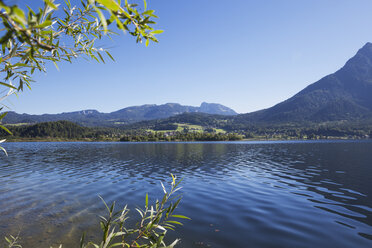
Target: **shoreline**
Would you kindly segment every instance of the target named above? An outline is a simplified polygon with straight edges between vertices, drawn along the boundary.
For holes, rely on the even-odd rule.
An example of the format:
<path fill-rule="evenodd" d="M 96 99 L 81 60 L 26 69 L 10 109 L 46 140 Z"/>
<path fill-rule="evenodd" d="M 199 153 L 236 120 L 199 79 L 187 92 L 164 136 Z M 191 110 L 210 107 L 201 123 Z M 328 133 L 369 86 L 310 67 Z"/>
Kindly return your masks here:
<path fill-rule="evenodd" d="M 152 142 L 161 143 L 166 143 L 199 142 L 228 142 L 251 141 L 306 141 L 329 140 L 372 140 L 369 138 L 365 138 L 363 139 L 359 138 L 337 137 L 329 137 L 325 139 L 294 139 L 296 138 L 286 139 L 272 138 L 268 139 L 264 138 L 253 138 L 237 140 L 222 140 L 218 141 L 202 140 L 197 140 L 185 141 L 181 140 L 167 141 L 163 140 L 155 141 L 120 141 L 119 139 L 115 140 L 104 140 L 82 139 L 64 139 L 60 138 L 42 139 L 43 138 L 37 139 L 29 139 L 31 138 L 23 139 L 8 139 L 4 142 L 8 143 L 13 143 L 20 142 L 18 143 L 27 142 L 62 142 L 60 143 L 67 142 L 84 142 L 88 143 L 93 142 L 100 142 L 104 143 L 105 142 L 110 143 L 108 142 L 127 143 L 148 143 Z"/>

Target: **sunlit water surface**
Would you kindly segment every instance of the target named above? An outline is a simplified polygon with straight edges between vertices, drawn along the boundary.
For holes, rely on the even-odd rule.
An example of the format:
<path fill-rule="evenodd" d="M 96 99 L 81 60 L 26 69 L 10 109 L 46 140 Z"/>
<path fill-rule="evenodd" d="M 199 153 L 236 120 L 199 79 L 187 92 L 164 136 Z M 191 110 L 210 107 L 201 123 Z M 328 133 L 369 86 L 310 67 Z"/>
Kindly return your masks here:
<path fill-rule="evenodd" d="M 4 144 L 10 157 L 0 156 L 0 236 L 20 233 L 24 247 L 55 247 L 61 243 L 66 247 L 76 247 L 81 234 L 86 230 L 88 239 L 97 239 L 99 234 L 98 216 L 106 213 L 98 195 L 102 196 L 108 202 L 116 201 L 121 206 L 128 204 L 131 208 L 144 205 L 145 194 L 149 193 L 151 202 L 162 195 L 160 182 L 169 182 L 171 173 L 183 178 L 183 200 L 177 212 L 193 219 L 170 234 L 168 241 L 180 236 L 181 240 L 179 247 L 372 247 L 372 141 L 321 141 L 317 142 L 251 142 L 219 143 L 11 143 Z M 137 217 L 136 212 L 131 212 L 133 221 Z"/>

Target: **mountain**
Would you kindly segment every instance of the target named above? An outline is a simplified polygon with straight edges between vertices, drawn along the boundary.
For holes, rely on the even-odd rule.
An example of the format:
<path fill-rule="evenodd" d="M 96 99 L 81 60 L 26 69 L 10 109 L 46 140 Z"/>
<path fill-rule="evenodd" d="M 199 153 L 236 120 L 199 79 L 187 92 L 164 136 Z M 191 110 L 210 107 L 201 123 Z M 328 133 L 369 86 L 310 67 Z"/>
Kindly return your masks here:
<path fill-rule="evenodd" d="M 329 75 L 310 85 L 292 97 L 270 108 L 255 112 L 241 115 L 236 118 L 236 121 L 243 121 L 253 123 L 260 123 L 317 122 L 351 120 L 362 120 L 372 118 L 372 43 L 367 43 L 340 69 L 334 73 Z"/>
<path fill-rule="evenodd" d="M 114 119 L 124 121 L 128 120 L 130 122 L 134 122 L 144 120 L 160 119 L 169 117 L 175 115 L 181 114 L 185 112 L 199 112 L 199 107 L 188 106 L 184 106 L 177 103 L 168 103 L 161 105 L 154 105 L 156 104 L 130 107 L 122 109 L 118 111 L 113 112 L 109 115 Z"/>
<path fill-rule="evenodd" d="M 73 122 L 81 124 L 87 126 L 98 126 L 102 125 L 107 126 L 106 119 L 106 114 L 98 112 L 97 110 L 81 110 L 83 111 L 67 112 L 68 113 L 52 114 L 33 115 L 25 114 L 20 114 L 13 112 L 9 112 L 3 120 L 3 123 L 7 124 L 26 123 L 32 123 L 51 122 L 64 120 Z"/>
<path fill-rule="evenodd" d="M 203 102 L 199 108 L 199 110 L 198 112 L 210 114 L 219 115 L 237 115 L 237 113 L 233 110 L 227 107 L 220 104 L 213 103 L 209 103 Z"/>
<path fill-rule="evenodd" d="M 235 111 L 222 105 L 214 103 L 207 103 L 203 102 L 200 107 L 186 106 L 176 103 L 168 103 L 160 105 L 150 104 L 139 106 L 128 107 L 111 113 L 102 113 L 95 110 L 86 110 L 56 114 L 31 115 L 27 114 L 20 114 L 13 112 L 9 112 L 2 122 L 7 124 L 22 123 L 36 123 L 54 121 L 65 120 L 78 123 L 85 126 L 110 126 L 133 123 L 140 121 L 159 119 L 166 118 L 184 113 L 201 113 L 225 115 L 238 115 Z"/>
<path fill-rule="evenodd" d="M 169 103 L 161 105 L 144 105 L 125 108 L 111 113 L 101 113 L 95 110 L 88 110 L 52 115 L 48 114 L 42 115 L 30 115 L 11 112 L 4 118 L 4 123 L 33 123 L 50 121 L 67 120 L 87 126 L 109 126 L 142 122 L 137 125 L 130 125 L 134 127 L 140 127 L 171 124 L 176 122 L 191 123 L 196 123 L 225 128 L 232 130 L 245 129 L 250 126 L 269 125 L 284 125 L 291 124 L 304 125 L 308 123 L 343 122 L 363 122 L 372 120 L 372 43 L 367 43 L 340 69 L 334 73 L 329 75 L 310 85 L 292 97 L 270 108 L 251 113 L 238 115 L 231 109 L 219 104 L 203 102 L 199 107 L 185 106 L 175 103 Z"/>
<path fill-rule="evenodd" d="M 334 125 L 359 125 L 364 126 L 372 124 L 372 43 L 368 43 L 357 52 L 355 56 L 348 60 L 344 66 L 334 73 L 329 75 L 310 85 L 292 97 L 270 108 L 250 113 L 230 116 L 221 116 L 205 114 L 191 113 L 176 116 L 161 120 L 140 122 L 126 127 L 127 128 L 147 129 L 155 127 L 159 125 L 166 125 L 174 123 L 183 123 L 221 128 L 228 130 L 245 130 L 259 128 L 266 128 L 272 126 L 290 127 L 294 125 L 302 127 L 317 125 L 328 123 Z M 203 106 L 203 103 L 200 108 L 204 109 L 209 108 L 209 114 L 216 114 L 210 109 L 217 107 L 214 105 Z"/>

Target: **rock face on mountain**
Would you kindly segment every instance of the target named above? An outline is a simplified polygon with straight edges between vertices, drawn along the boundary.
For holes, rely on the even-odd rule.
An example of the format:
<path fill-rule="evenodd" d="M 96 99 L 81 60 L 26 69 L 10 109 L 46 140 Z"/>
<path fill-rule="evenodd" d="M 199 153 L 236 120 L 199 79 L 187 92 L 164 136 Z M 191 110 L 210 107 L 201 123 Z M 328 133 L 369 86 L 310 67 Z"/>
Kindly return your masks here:
<path fill-rule="evenodd" d="M 203 102 L 199 108 L 199 112 L 211 114 L 224 115 L 237 115 L 237 113 L 233 110 L 227 107 L 220 104 L 214 103 L 209 103 Z"/>
<path fill-rule="evenodd" d="M 334 73 L 329 75 L 310 85 L 292 97 L 270 108 L 255 112 L 239 116 L 238 119 L 253 122 L 281 123 L 286 122 L 316 122 L 346 120 L 367 119 L 372 118 L 372 44 L 368 43 L 360 49 L 355 56 L 348 61 L 341 69 Z"/>
<path fill-rule="evenodd" d="M 123 124 L 132 123 L 145 120 L 161 119 L 184 113 L 194 113 L 199 112 L 211 114 L 228 115 L 234 115 L 238 114 L 234 110 L 219 104 L 203 102 L 200 107 L 186 106 L 176 103 L 168 103 L 160 105 L 150 104 L 139 106 L 128 107 L 111 113 L 101 113 L 96 110 L 84 110 L 80 111 L 56 114 L 33 115 L 23 114 L 18 114 L 14 112 L 9 112 L 7 116 L 4 119 L 4 123 L 34 123 L 52 121 L 66 120 L 78 123 L 87 126 L 111 126 L 117 124 Z"/>

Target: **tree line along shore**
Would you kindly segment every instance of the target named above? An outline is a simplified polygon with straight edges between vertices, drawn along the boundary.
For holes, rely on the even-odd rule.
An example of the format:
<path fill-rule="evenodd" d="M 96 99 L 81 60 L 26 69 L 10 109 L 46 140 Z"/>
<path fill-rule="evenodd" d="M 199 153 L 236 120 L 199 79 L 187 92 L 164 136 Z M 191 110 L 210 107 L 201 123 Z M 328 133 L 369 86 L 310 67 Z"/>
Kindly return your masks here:
<path fill-rule="evenodd" d="M 229 141 L 252 140 L 305 140 L 328 139 L 369 139 L 372 135 L 372 128 L 367 126 L 359 127 L 345 127 L 335 126 L 331 127 L 327 126 L 319 127 L 260 127 L 238 130 L 225 130 L 208 127 L 203 128 L 184 124 L 181 128 L 175 126 L 173 130 L 133 129 L 126 129 L 103 127 L 84 127 L 68 121 L 44 122 L 43 123 L 18 125 L 6 125 L 12 134 L 1 131 L 1 135 L 10 142 L 33 141 L 88 141 L 111 141 L 134 142 L 155 142 L 162 141 L 166 142 L 187 141 Z"/>

